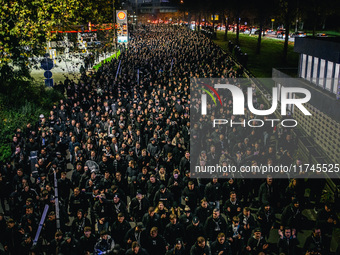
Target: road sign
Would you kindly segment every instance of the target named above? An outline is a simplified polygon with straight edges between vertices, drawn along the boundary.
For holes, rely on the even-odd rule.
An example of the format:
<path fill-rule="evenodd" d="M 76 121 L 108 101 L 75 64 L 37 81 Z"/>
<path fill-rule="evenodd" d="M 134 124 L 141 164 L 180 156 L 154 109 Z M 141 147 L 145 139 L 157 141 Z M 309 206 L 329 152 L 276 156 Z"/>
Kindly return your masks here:
<path fill-rule="evenodd" d="M 46 79 L 50 79 L 52 76 L 52 72 L 50 71 L 46 71 L 44 72 L 44 76 Z"/>
<path fill-rule="evenodd" d="M 48 87 L 53 87 L 53 79 L 45 79 L 45 85 Z"/>
<path fill-rule="evenodd" d="M 44 58 L 41 62 L 41 68 L 47 71 L 48 69 L 48 71 L 52 69 L 54 65 L 53 62 L 53 60 L 49 58 Z"/>

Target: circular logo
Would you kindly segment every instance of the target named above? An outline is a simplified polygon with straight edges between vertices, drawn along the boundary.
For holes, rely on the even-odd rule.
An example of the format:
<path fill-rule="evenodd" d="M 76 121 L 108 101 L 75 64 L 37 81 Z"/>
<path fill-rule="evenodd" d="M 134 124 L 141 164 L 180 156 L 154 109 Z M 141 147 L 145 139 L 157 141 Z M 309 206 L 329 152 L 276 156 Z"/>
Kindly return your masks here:
<path fill-rule="evenodd" d="M 124 20 L 126 17 L 126 13 L 122 11 L 121 11 L 117 13 L 117 16 L 119 20 Z"/>

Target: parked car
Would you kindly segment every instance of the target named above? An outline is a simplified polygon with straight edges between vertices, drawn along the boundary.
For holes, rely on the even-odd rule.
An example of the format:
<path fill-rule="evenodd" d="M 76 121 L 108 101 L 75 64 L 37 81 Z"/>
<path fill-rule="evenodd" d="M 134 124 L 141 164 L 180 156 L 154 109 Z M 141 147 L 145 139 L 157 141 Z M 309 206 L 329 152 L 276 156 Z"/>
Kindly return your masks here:
<path fill-rule="evenodd" d="M 324 33 L 317 33 L 317 35 L 315 36 L 320 37 L 328 37 L 328 35 Z"/>
<path fill-rule="evenodd" d="M 259 29 L 254 32 L 255 35 L 259 35 L 260 31 Z M 263 36 L 267 34 L 268 33 L 264 30 L 262 30 L 262 34 Z"/>
<path fill-rule="evenodd" d="M 279 33 L 277 33 L 277 38 L 279 38 L 284 39 L 286 37 L 286 33 L 287 32 L 283 31 Z M 288 38 L 290 38 L 290 36 L 288 33 Z"/>
<path fill-rule="evenodd" d="M 294 33 L 293 32 L 292 37 L 306 37 L 306 33 L 302 31 L 298 31 Z"/>
<path fill-rule="evenodd" d="M 275 34 L 276 35 L 278 35 L 282 33 L 282 32 L 286 32 L 285 31 L 284 29 L 280 29 L 276 31 Z"/>

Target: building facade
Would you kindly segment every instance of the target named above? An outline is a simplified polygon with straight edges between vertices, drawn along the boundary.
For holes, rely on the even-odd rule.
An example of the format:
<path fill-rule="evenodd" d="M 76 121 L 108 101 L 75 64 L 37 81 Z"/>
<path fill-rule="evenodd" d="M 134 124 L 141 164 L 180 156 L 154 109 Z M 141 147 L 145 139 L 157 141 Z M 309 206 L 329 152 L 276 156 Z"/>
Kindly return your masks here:
<path fill-rule="evenodd" d="M 301 87 L 310 91 L 311 95 L 310 102 L 303 104 L 312 115 L 307 117 L 296 107 L 292 105 L 288 109 L 291 113 L 292 117 L 296 119 L 299 126 L 303 130 L 305 135 L 309 136 L 312 142 L 308 152 L 311 156 L 316 149 L 322 152 L 313 154 L 325 155 L 322 157 L 312 159 L 313 163 L 340 163 L 340 102 L 339 98 L 340 94 L 339 74 L 340 70 L 340 41 L 334 38 L 306 38 L 295 38 L 294 51 L 300 54 L 299 63 L 297 74 L 298 78 L 293 78 L 281 69 L 273 69 L 273 78 L 279 91 L 282 86 L 291 87 Z M 290 97 L 299 97 L 299 95 L 294 94 Z"/>

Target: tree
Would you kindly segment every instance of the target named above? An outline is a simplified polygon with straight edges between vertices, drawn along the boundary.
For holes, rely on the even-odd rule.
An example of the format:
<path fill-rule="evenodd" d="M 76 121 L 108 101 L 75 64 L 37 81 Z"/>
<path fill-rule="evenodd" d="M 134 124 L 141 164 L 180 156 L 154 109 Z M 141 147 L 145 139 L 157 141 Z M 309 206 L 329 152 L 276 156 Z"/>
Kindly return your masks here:
<path fill-rule="evenodd" d="M 254 8 L 257 12 L 257 14 L 259 22 L 259 33 L 257 45 L 256 53 L 259 54 L 261 50 L 261 41 L 263 33 L 263 27 L 267 19 L 268 20 L 270 16 L 274 11 L 275 9 L 275 0 L 264 0 L 262 1 L 256 2 Z"/>
<path fill-rule="evenodd" d="M 16 85 L 8 82 L 13 78 L 20 79 L 29 78 L 29 69 L 32 62 L 32 57 L 41 55 L 45 52 L 46 41 L 52 40 L 55 35 L 50 33 L 53 29 L 59 29 L 62 25 L 74 23 L 78 20 L 75 14 L 79 7 L 80 0 L 56 0 L 52 1 L 38 0 L 20 0 L 18 1 L 6 1 L 0 8 L 0 14 L 1 18 L 0 23 L 0 74 L 2 86 L 11 86 Z"/>
<path fill-rule="evenodd" d="M 281 6 L 282 10 L 285 29 L 285 38 L 283 52 L 283 62 L 285 63 L 287 62 L 288 48 L 288 43 L 289 37 L 288 37 L 290 29 L 290 24 L 291 26 L 292 21 L 296 15 L 295 16 L 296 8 L 297 6 L 295 1 L 293 0 L 281 0 Z"/>

